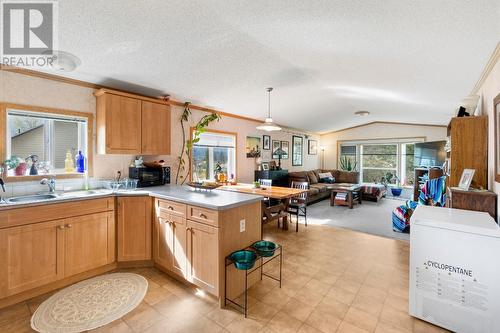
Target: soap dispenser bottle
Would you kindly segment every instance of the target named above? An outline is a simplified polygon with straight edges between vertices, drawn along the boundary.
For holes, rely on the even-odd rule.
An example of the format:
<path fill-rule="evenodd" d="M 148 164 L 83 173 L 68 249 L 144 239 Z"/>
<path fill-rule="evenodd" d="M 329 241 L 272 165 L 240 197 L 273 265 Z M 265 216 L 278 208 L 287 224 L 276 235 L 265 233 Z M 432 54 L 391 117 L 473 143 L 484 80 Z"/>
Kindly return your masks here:
<path fill-rule="evenodd" d="M 70 150 L 68 150 L 66 154 L 65 165 L 65 172 L 68 173 L 74 172 L 74 164 L 72 156 Z"/>
<path fill-rule="evenodd" d="M 79 150 L 78 153 L 75 158 L 76 164 L 76 171 L 79 173 L 84 173 L 86 169 L 85 156 L 83 155 L 81 150 Z"/>

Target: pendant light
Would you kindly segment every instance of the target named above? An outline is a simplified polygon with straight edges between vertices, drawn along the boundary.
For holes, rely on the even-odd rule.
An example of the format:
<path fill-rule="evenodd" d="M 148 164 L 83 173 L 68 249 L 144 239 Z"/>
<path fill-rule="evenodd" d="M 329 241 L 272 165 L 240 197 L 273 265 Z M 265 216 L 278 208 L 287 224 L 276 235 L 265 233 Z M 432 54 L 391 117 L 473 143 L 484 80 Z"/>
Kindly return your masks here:
<path fill-rule="evenodd" d="M 267 87 L 268 97 L 268 116 L 262 124 L 256 127 L 256 129 L 261 130 L 268 131 L 280 131 L 282 128 L 275 124 L 272 119 L 271 116 L 271 93 L 273 89 L 272 87 L 268 88 Z"/>

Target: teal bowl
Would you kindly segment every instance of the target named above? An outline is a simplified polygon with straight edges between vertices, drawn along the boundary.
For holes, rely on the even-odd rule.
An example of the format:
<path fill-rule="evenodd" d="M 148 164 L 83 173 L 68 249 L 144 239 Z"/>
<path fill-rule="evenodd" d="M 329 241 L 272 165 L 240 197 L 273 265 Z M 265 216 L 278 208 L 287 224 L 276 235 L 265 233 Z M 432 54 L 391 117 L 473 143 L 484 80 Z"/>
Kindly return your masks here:
<path fill-rule="evenodd" d="M 269 257 L 273 256 L 275 251 L 277 247 L 275 243 L 269 241 L 265 241 L 263 240 L 261 241 L 255 242 L 252 246 L 252 247 L 260 256 L 265 257 Z"/>
<path fill-rule="evenodd" d="M 240 270 L 246 270 L 250 269 L 254 266 L 257 256 L 257 254 L 253 251 L 245 250 L 242 250 L 234 252 L 230 255 L 230 259 L 234 262 L 235 267 Z"/>

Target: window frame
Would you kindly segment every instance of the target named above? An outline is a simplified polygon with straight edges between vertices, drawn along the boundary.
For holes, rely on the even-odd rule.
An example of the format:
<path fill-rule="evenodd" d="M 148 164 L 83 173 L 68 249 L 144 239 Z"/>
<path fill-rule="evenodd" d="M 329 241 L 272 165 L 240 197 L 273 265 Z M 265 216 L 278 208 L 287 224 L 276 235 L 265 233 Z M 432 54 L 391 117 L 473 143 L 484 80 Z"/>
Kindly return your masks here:
<path fill-rule="evenodd" d="M 86 173 L 89 177 L 93 176 L 93 158 L 94 150 L 93 129 L 94 115 L 91 113 L 45 107 L 8 103 L 0 103 L 0 135 L 2 142 L 0 145 L 0 164 L 4 162 L 6 158 L 8 140 L 7 139 L 7 113 L 10 108 L 19 111 L 36 112 L 48 114 L 53 114 L 63 116 L 73 116 L 87 119 L 87 163 L 88 167 Z M 9 176 L 7 176 L 7 170 L 4 171 L 4 181 L 9 182 L 39 180 L 48 176 L 54 176 L 60 179 L 73 178 L 84 178 L 86 174 L 78 173 L 54 173 L 42 175 Z"/>
<path fill-rule="evenodd" d="M 348 146 L 356 146 L 356 154 L 355 158 L 358 165 L 358 170 L 361 182 L 363 178 L 362 167 L 362 151 L 361 146 L 366 145 L 397 145 L 397 153 L 396 168 L 375 168 L 367 167 L 364 169 L 374 169 L 381 170 L 385 169 L 390 170 L 395 170 L 399 178 L 402 174 L 403 162 L 402 145 L 422 142 L 426 142 L 427 138 L 424 136 L 417 136 L 415 137 L 385 138 L 373 139 L 347 140 L 341 140 L 337 141 L 337 168 L 340 164 L 341 152 L 341 148 L 343 145 Z M 402 185 L 402 187 L 409 188 L 413 188 L 413 185 Z"/>
<path fill-rule="evenodd" d="M 237 181 L 239 172 L 238 171 L 238 134 L 235 132 L 224 131 L 220 130 L 211 129 L 207 129 L 206 128 L 205 133 L 213 133 L 218 134 L 229 135 L 234 136 L 235 142 L 235 179 L 233 180 Z M 193 181 L 192 163 L 193 164 L 192 156 L 190 156 L 189 171 L 189 181 Z M 192 139 L 195 128 L 196 127 L 190 127 L 190 138 Z M 192 151 L 191 149 L 191 153 L 192 155 Z"/>

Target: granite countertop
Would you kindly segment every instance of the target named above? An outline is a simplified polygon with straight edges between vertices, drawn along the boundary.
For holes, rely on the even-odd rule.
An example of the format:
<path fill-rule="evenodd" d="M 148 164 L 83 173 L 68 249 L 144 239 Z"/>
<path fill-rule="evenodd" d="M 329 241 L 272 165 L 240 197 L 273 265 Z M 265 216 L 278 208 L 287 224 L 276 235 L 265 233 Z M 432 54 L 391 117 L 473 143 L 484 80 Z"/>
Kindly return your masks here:
<path fill-rule="evenodd" d="M 214 210 L 222 210 L 229 209 L 248 204 L 261 201 L 263 197 L 258 195 L 246 194 L 220 190 L 214 190 L 209 192 L 203 191 L 196 191 L 187 186 L 166 185 L 138 189 L 131 191 L 115 191 L 103 189 L 99 189 L 86 191 L 77 191 L 57 193 L 55 198 L 38 201 L 21 202 L 12 203 L 8 202 L 0 204 L 0 210 L 42 205 L 72 201 L 93 199 L 106 197 L 119 196 L 143 196 L 145 195 L 192 205 Z"/>

